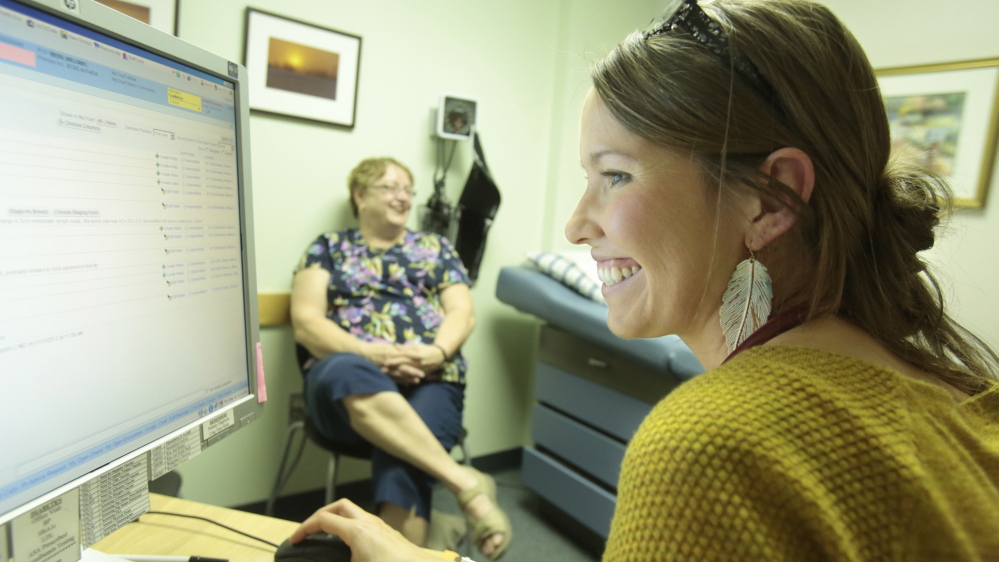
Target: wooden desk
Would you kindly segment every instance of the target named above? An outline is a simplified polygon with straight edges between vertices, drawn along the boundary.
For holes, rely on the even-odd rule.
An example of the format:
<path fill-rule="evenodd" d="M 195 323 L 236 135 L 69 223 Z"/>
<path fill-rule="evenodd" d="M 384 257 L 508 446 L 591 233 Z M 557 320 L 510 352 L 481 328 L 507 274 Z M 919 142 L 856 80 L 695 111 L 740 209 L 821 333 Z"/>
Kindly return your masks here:
<path fill-rule="evenodd" d="M 241 561 L 273 562 L 274 547 L 201 520 L 164 515 L 144 514 L 138 523 L 130 523 L 94 545 L 93 549 L 109 554 L 133 554 L 189 556 L 193 555 Z M 231 527 L 277 544 L 283 543 L 297 527 L 298 523 L 151 493 L 151 510 L 188 514 L 209 518 Z"/>

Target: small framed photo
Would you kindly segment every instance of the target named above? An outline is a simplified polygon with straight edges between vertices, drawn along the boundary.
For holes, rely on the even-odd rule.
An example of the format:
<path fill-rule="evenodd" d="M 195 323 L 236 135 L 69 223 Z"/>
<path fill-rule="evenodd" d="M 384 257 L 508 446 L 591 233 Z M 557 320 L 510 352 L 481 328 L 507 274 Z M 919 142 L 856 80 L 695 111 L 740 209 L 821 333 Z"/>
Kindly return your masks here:
<path fill-rule="evenodd" d="M 167 33 L 177 36 L 178 32 L 179 0 L 96 0 L 97 2 Z"/>
<path fill-rule="evenodd" d="M 440 99 L 436 121 L 436 134 L 441 138 L 453 140 L 470 140 L 478 122 L 478 100 L 468 96 L 446 93 L 442 93 Z"/>
<path fill-rule="evenodd" d="M 249 78 L 251 110 L 294 117 L 351 128 L 355 125 L 361 42 L 361 37 L 247 7 L 244 60 Z"/>
<path fill-rule="evenodd" d="M 997 137 L 999 133 L 999 58 L 951 63 L 881 69 L 876 71 L 888 114 L 893 146 L 903 145 L 915 149 L 920 156 L 922 165 L 947 179 L 954 192 L 954 204 L 958 207 L 979 209 L 984 207 L 996 155 Z"/>

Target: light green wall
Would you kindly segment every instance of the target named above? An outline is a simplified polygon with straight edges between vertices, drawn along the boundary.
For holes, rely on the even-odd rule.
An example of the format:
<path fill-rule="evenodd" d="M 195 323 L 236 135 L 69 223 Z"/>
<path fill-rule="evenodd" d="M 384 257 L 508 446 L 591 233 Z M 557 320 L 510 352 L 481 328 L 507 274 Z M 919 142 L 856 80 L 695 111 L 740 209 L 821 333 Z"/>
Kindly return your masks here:
<path fill-rule="evenodd" d="M 555 250 L 573 247 L 564 236 L 564 227 L 584 188 L 583 173 L 579 156 L 579 120 L 582 106 L 591 84 L 588 74 L 589 65 L 610 50 L 629 33 L 638 28 L 645 28 L 651 19 L 658 14 L 664 2 L 646 1 L 644 7 L 636 3 L 636 14 L 643 12 L 650 15 L 638 15 L 621 20 L 619 25 L 610 25 L 606 19 L 592 17 L 605 2 L 569 2 L 563 12 L 562 35 L 557 63 L 560 71 L 556 78 L 556 103 L 562 110 L 554 112 L 550 146 L 552 153 L 549 171 L 549 185 L 554 187 L 548 191 L 545 202 L 545 221 L 542 226 L 544 249 Z"/>
<path fill-rule="evenodd" d="M 994 0 L 956 0 L 943 4 L 925 0 L 829 0 L 825 3 L 844 21 L 865 48 L 875 68 L 918 65 L 987 58 L 999 58 L 999 37 L 994 30 L 999 17 L 999 3 Z M 993 165 L 993 175 L 989 188 L 991 195 L 985 210 L 963 210 L 956 213 L 933 249 L 927 253 L 944 285 L 946 301 L 955 317 L 995 347 L 999 347 L 999 285 L 995 281 L 999 276 L 999 188 L 999 163 Z"/>
<path fill-rule="evenodd" d="M 343 181 L 353 164 L 370 155 L 394 155 L 413 169 L 421 203 L 431 191 L 436 146 L 430 137 L 430 115 L 441 91 L 469 94 L 481 100 L 480 129 L 486 157 L 503 197 L 473 296 L 479 324 L 464 350 L 471 363 L 465 418 L 472 455 L 479 456 L 522 446 L 528 437 L 536 322 L 495 300 L 495 283 L 500 267 L 523 262 L 526 251 L 552 247 L 552 233 L 561 238 L 562 216 L 552 217 L 552 202 L 575 195 L 581 183 L 575 146 L 579 104 L 587 88 L 586 59 L 601 54 L 629 31 L 645 25 L 658 11 L 658 1 L 548 0 L 506 0 L 499 2 L 445 0 L 348 2 L 344 0 L 254 0 L 254 8 L 363 36 L 356 125 L 352 131 L 297 120 L 254 114 L 250 124 L 259 292 L 288 292 L 293 268 L 302 250 L 320 231 L 352 225 Z M 261 330 L 270 399 L 264 418 L 181 467 L 184 497 L 228 507 L 263 500 L 271 487 L 287 421 L 287 395 L 300 389 L 301 379 L 293 360 L 290 330 L 285 327 Z M 227 57 L 242 61 L 245 1 L 239 0 L 181 0 L 180 38 Z M 298 472 L 284 493 L 322 488 L 326 458 L 310 446 Z M 446 185 L 452 202 L 458 198 L 471 163 L 470 147 L 461 143 Z M 366 464 L 345 462 L 345 480 L 366 477 Z M 563 173 L 567 156 L 572 174 Z"/>

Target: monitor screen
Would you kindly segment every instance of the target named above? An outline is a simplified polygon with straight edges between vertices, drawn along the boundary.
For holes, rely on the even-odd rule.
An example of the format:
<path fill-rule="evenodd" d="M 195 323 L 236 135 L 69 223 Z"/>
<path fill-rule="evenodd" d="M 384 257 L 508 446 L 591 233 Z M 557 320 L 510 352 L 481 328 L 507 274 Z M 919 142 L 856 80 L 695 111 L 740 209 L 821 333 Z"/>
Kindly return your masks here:
<path fill-rule="evenodd" d="M 0 459 L 0 524 L 27 510 L 53 493 L 76 485 L 127 455 L 136 456 L 211 419 L 223 419 L 216 433 L 200 432 L 200 447 L 253 420 L 258 407 L 256 306 L 249 193 L 246 95 L 243 89 L 244 68 L 87 0 L 0 0 L 0 425 L 4 434 Z"/>

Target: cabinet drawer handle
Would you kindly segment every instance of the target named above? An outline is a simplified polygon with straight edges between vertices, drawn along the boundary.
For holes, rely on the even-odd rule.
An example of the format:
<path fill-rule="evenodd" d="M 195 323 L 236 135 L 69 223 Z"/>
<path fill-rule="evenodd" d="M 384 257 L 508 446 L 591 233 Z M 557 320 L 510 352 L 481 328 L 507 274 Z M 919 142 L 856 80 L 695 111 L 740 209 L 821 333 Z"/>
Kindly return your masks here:
<path fill-rule="evenodd" d="M 609 368 L 610 364 L 602 360 L 596 358 L 590 357 L 587 361 L 588 366 L 604 369 Z"/>

